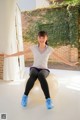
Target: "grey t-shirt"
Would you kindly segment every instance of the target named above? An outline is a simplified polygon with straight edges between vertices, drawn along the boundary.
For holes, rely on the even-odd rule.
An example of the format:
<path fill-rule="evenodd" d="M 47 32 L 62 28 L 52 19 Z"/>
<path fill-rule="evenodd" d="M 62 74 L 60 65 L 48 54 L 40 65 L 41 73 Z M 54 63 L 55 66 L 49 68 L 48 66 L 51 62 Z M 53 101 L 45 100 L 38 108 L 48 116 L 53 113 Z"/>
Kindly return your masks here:
<path fill-rule="evenodd" d="M 45 49 L 41 52 L 39 49 L 38 45 L 34 45 L 29 48 L 33 51 L 32 52 L 34 57 L 34 62 L 32 67 L 40 68 L 44 69 L 48 69 L 48 61 L 50 54 L 54 51 L 52 47 L 46 45 Z"/>

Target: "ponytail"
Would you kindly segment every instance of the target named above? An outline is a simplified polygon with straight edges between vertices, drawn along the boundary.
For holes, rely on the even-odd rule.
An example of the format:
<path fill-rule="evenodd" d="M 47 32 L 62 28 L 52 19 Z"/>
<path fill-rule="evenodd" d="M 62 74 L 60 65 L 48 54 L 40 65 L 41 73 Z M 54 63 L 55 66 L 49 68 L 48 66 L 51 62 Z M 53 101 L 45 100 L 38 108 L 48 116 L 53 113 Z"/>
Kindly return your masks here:
<path fill-rule="evenodd" d="M 45 44 L 48 45 L 48 42 L 46 40 Z"/>

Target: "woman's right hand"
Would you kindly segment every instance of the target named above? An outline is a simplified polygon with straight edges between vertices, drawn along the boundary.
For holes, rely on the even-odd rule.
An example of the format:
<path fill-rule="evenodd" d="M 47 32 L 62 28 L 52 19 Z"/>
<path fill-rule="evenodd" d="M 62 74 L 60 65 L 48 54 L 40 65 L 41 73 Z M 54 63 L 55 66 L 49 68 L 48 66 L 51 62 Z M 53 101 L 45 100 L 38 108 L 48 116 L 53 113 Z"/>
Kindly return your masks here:
<path fill-rule="evenodd" d="M 26 54 L 30 52 L 32 50 L 29 48 L 27 48 L 26 51 L 21 51 L 11 54 L 4 54 L 4 58 L 10 57 L 14 57 Z"/>
<path fill-rule="evenodd" d="M 10 56 L 8 54 L 4 54 L 4 58 L 6 58 Z"/>

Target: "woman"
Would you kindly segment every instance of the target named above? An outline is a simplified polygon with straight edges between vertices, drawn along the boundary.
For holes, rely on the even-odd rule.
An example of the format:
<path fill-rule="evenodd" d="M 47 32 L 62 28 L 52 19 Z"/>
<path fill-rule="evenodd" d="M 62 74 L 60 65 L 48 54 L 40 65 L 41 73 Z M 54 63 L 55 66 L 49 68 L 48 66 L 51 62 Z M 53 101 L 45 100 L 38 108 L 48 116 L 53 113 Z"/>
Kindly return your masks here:
<path fill-rule="evenodd" d="M 26 84 L 25 90 L 23 95 L 22 98 L 21 104 L 24 108 L 25 107 L 27 106 L 28 98 L 29 93 L 32 88 L 34 84 L 37 79 L 37 77 L 39 81 L 42 89 L 45 96 L 46 101 L 46 105 L 47 109 L 52 109 L 53 107 L 52 101 L 50 96 L 48 84 L 46 80 L 46 78 L 50 73 L 50 72 L 47 65 L 48 61 L 48 59 L 51 53 L 54 55 L 52 56 L 55 56 L 62 60 L 65 63 L 71 66 L 74 66 L 78 63 L 75 63 L 73 64 L 62 58 L 55 53 L 53 48 L 47 45 L 47 41 L 48 37 L 47 33 L 44 31 L 40 31 L 38 34 L 38 45 L 34 45 L 28 48 L 27 49 L 26 51 L 22 51 L 17 53 L 15 53 L 11 55 L 5 55 L 5 57 L 8 57 L 21 55 L 26 54 L 31 51 L 32 51 L 32 52 L 34 56 L 34 62 L 32 67 L 30 67 L 30 76 Z"/>

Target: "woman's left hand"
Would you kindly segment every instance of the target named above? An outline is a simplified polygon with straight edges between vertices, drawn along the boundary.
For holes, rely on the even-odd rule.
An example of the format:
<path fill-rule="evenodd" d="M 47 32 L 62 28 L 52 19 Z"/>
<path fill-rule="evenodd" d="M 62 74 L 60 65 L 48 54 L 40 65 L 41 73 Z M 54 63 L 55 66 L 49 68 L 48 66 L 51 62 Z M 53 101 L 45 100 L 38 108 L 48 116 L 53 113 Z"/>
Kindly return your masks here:
<path fill-rule="evenodd" d="M 71 66 L 75 66 L 80 62 L 77 62 L 73 63 L 68 64 Z"/>

